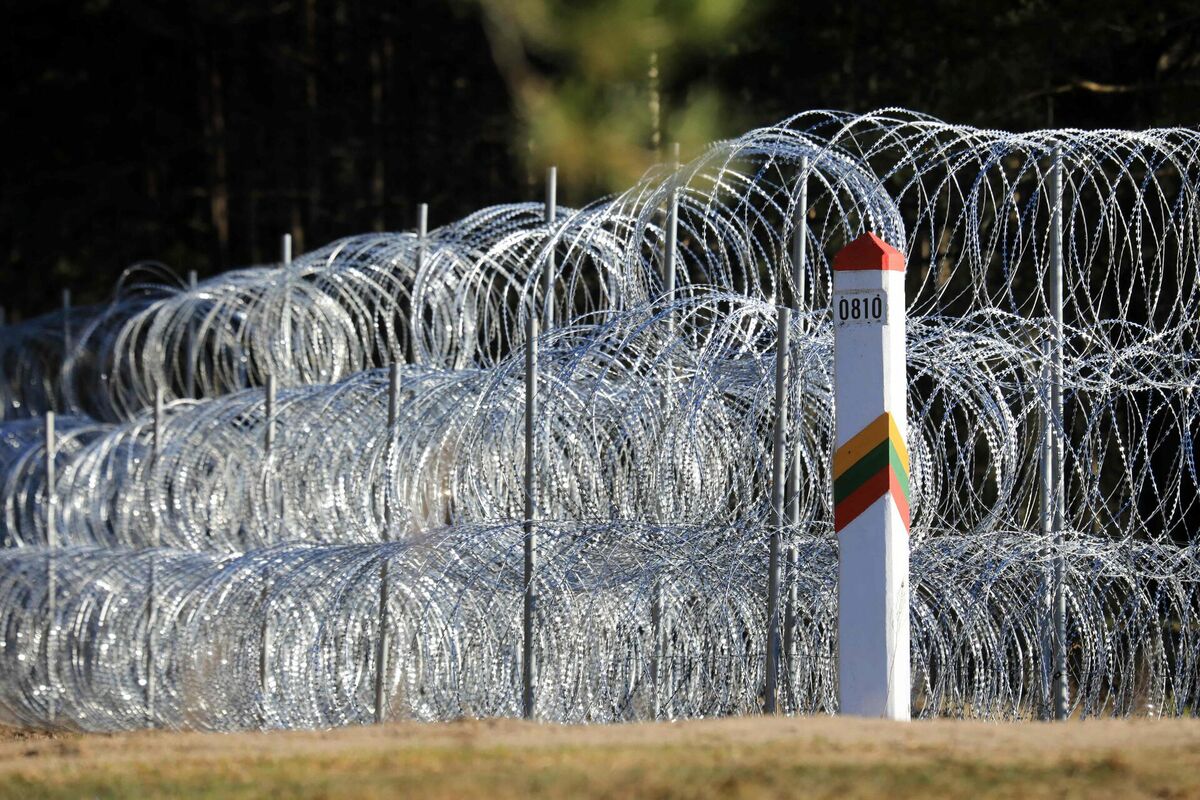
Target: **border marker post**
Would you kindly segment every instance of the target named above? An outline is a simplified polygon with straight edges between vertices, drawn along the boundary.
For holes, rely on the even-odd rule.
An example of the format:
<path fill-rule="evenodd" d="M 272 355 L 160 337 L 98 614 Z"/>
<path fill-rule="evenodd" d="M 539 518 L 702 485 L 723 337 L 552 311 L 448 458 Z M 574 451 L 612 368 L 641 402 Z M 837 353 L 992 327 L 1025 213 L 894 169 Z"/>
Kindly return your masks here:
<path fill-rule="evenodd" d="M 873 234 L 867 232 L 843 248 L 835 257 L 833 297 L 836 444 L 832 468 L 835 531 L 838 539 L 838 633 L 839 713 L 902 720 L 910 719 L 909 580 L 909 462 L 907 450 L 904 255 Z"/>

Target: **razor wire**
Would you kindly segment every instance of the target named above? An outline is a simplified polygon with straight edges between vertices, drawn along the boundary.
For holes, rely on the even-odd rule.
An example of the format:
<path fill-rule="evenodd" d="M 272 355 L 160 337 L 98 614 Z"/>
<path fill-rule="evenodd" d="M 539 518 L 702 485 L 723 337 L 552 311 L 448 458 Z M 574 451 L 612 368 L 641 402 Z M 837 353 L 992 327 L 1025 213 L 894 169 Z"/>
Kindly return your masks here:
<path fill-rule="evenodd" d="M 325 727 L 371 721 L 375 670 L 385 663 L 386 718 L 445 719 L 519 714 L 521 689 L 521 527 L 463 525 L 388 545 L 284 545 L 235 556 L 173 550 L 17 549 L 1 552 L 0 591 L 6 610 L 0 718 L 7 724 L 105 730 L 153 726 L 210 729 Z M 596 722 L 751 713 L 760 707 L 765 629 L 765 549 L 759 529 L 611 524 L 539 525 L 544 565 L 537 573 L 537 716 L 564 722 Z M 1040 635 L 1048 558 L 1044 543 L 1021 533 L 998 532 L 981 537 L 929 536 L 913 547 L 912 636 L 915 711 L 922 716 L 1036 718 L 1049 699 L 1046 640 Z M 1075 676 L 1082 714 L 1186 714 L 1200 698 L 1196 677 L 1198 595 L 1193 554 L 1075 539 L 1064 553 Z M 836 710 L 836 551 L 831 536 L 804 534 L 790 537 L 798 547 L 796 602 L 789 640 L 794 667 L 784 675 L 784 708 L 813 714 Z M 389 578 L 387 627 L 380 628 L 379 578 L 385 560 Z M 47 616 L 46 571 L 56 570 L 54 613 Z M 145 690 L 150 680 L 159 688 L 151 705 Z M 386 642 L 386 662 L 377 658 L 379 640 Z M 1171 631 L 1163 620 L 1183 622 Z"/>
<path fill-rule="evenodd" d="M 1066 563 L 1073 702 L 1081 714 L 1190 714 L 1197 708 L 1198 472 L 1196 131 L 1006 133 L 953 126 L 897 109 L 865 115 L 813 112 L 711 147 L 687 166 L 655 169 L 625 194 L 544 220 L 540 203 L 489 208 L 421 237 L 378 233 L 342 240 L 282 267 L 252 267 L 178 289 L 167 278 L 124 282 L 112 305 L 84 311 L 55 351 L 61 322 L 52 317 L 0 329 L 0 383 L 7 399 L 1 451 L 7 676 L 0 680 L 0 715 L 14 724 L 106 730 L 147 725 L 211 728 L 326 726 L 370 719 L 372 670 L 385 663 L 391 716 L 433 719 L 520 711 L 520 518 L 523 505 L 523 329 L 552 267 L 556 327 L 539 342 L 538 523 L 538 716 L 570 722 L 733 714 L 759 708 L 766 624 L 762 602 L 768 517 L 776 303 L 793 305 L 786 447 L 800 479 L 786 536 L 800 556 L 785 571 L 790 655 L 784 707 L 807 712 L 836 709 L 836 542 L 828 529 L 832 416 L 829 258 L 868 228 L 906 250 L 913 511 L 913 709 L 922 715 L 1041 716 L 1049 703 L 1048 578 L 1053 557 Z M 1046 345 L 1055 334 L 1043 288 L 1050 260 L 1048 174 L 1057 161 L 1064 171 L 1065 415 L 1050 414 Z M 1039 454 L 1048 422 L 1067 452 L 1064 542 L 1038 533 Z M 31 415 L 50 407 L 78 415 L 60 422 L 54 486 L 47 486 L 43 429 Z M 388 427 L 386 364 L 403 364 L 399 421 Z M 261 386 L 269 374 L 284 386 L 270 420 Z M 171 399 L 157 433 L 149 408 L 158 389 Z M 378 599 L 385 561 L 394 608 L 381 616 Z M 675 285 L 665 282 L 666 241 L 675 241 Z M 47 513 L 66 549 L 46 550 Z M 371 649 L 385 630 L 388 659 Z M 809 255 L 795 269 L 799 232 Z M 48 355 L 21 359 L 31 341 Z M 678 235 L 666 235 L 674 206 Z"/>

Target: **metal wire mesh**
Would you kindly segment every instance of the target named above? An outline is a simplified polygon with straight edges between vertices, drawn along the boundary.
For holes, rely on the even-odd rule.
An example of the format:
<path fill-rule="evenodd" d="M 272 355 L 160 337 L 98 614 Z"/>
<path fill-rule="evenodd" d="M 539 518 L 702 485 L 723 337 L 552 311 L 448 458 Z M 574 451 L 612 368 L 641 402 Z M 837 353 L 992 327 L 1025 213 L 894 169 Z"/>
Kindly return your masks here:
<path fill-rule="evenodd" d="M 761 707 L 777 303 L 792 306 L 786 448 L 797 476 L 786 535 L 796 554 L 785 573 L 788 614 L 784 709 L 836 710 L 836 557 L 828 468 L 833 419 L 829 260 L 841 245 L 869 228 L 908 253 L 909 445 L 912 461 L 913 710 L 925 716 L 1042 717 L 1049 707 L 1051 563 L 1065 563 L 1072 705 L 1082 714 L 1195 714 L 1200 693 L 1197 461 L 1197 131 L 1007 133 L 963 128 L 895 109 L 862 116 L 816 111 L 714 146 L 680 170 L 655 169 L 627 193 L 545 221 L 540 203 L 488 208 L 427 235 L 373 234 L 342 240 L 287 265 L 239 270 L 185 288 L 145 268 L 124 281 L 111 305 L 59 314 L 0 330 L 2 522 L 0 720 L 13 724 L 106 730 L 149 725 L 209 728 L 324 726 L 371 720 L 376 711 L 375 675 L 382 667 L 386 715 L 427 719 L 520 713 L 525 316 L 543 307 L 544 271 L 553 269 L 555 327 L 540 338 L 537 436 L 536 711 L 542 719 L 597 721 L 742 713 Z M 1063 165 L 1064 415 L 1050 412 L 1049 173 Z M 1066 450 L 1063 541 L 1040 532 L 1039 459 L 1047 422 Z M 41 410 L 74 414 L 60 421 L 50 487 Z M 397 421 L 389 426 L 387 364 L 403 363 Z M 270 409 L 262 386 L 271 374 L 284 388 Z M 160 389 L 169 402 L 156 427 L 150 405 Z"/>

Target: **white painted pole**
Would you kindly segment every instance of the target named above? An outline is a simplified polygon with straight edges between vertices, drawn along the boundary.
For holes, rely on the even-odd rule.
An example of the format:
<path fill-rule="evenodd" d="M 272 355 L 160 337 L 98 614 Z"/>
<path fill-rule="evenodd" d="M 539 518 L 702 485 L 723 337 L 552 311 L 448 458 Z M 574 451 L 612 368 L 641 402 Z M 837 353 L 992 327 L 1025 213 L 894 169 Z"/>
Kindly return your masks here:
<path fill-rule="evenodd" d="M 152 552 L 150 559 L 147 592 L 147 611 L 146 674 L 145 699 L 148 726 L 154 726 L 156 693 L 155 672 L 154 628 L 156 617 L 156 553 Z M 151 469 L 156 468 L 162 453 L 164 405 L 164 392 L 160 385 L 156 388 L 153 415 Z M 158 517 L 156 513 L 152 517 L 152 548 L 156 549 L 161 547 L 161 534 Z"/>
<path fill-rule="evenodd" d="M 531 312 L 526 321 L 525 379 L 525 470 L 524 474 L 525 514 L 523 531 L 524 559 L 523 583 L 522 702 L 523 718 L 532 719 L 534 715 L 534 684 L 535 680 L 534 645 L 534 616 L 536 608 L 536 599 L 533 582 L 536 565 L 536 546 L 534 524 L 536 516 L 536 490 L 535 483 L 537 392 L 537 346 L 538 326 L 536 317 Z"/>
<path fill-rule="evenodd" d="M 833 313 L 835 344 L 836 447 L 833 462 L 834 524 L 839 546 L 838 603 L 839 708 L 842 714 L 909 720 L 910 714 L 909 589 L 909 517 L 906 394 L 904 259 L 901 253 L 874 235 L 866 233 L 840 251 L 834 261 Z"/>
<path fill-rule="evenodd" d="M 556 261 L 555 250 L 553 244 L 548 249 L 543 276 L 543 321 L 544 329 L 548 331 L 553 327 L 555 311 L 554 306 L 554 284 L 556 268 Z M 555 166 L 547 168 L 546 179 L 545 221 L 552 234 L 557 214 L 557 170 Z"/>
<path fill-rule="evenodd" d="M 292 251 L 293 241 L 290 233 L 286 233 L 282 235 L 281 248 L 281 257 L 283 265 L 290 265 L 293 260 L 293 255 Z"/>
<path fill-rule="evenodd" d="M 781 306 L 777 311 L 777 339 L 775 373 L 775 417 L 773 435 L 772 487 L 771 502 L 771 531 L 769 541 L 767 595 L 767 623 L 764 704 L 763 709 L 766 714 L 776 714 L 778 702 L 778 671 L 781 646 L 779 608 L 780 561 L 784 515 L 785 479 L 785 434 L 787 426 L 787 358 L 789 350 L 788 335 L 790 324 L 790 309 Z"/>
<path fill-rule="evenodd" d="M 375 688 L 375 723 L 382 723 L 386 715 L 387 701 L 385 680 L 388 670 L 389 642 L 388 638 L 390 585 L 388 560 L 385 553 L 381 559 L 380 572 L 379 615 L 376 661 Z M 392 363 L 389 370 L 388 416 L 387 427 L 389 442 L 395 441 L 399 412 L 400 384 L 400 372 L 398 364 Z M 393 519 L 388 492 L 385 491 L 385 523 L 381 539 L 385 542 L 389 541 Z"/>
<path fill-rule="evenodd" d="M 1062 393 L 1064 360 L 1062 219 L 1062 151 L 1058 147 L 1054 150 L 1051 177 L 1051 217 L 1050 248 L 1051 266 L 1049 299 L 1053 318 L 1051 409 L 1059 430 L 1052 435 L 1051 444 L 1053 492 L 1051 497 L 1053 510 L 1053 526 L 1055 546 L 1054 567 L 1054 582 L 1055 668 L 1053 680 L 1055 720 L 1065 720 L 1068 715 L 1066 608 L 1063 559 L 1065 490 L 1063 426 L 1063 397 Z"/>
<path fill-rule="evenodd" d="M 45 670 L 48 689 L 48 720 L 53 724 L 57 711 L 54 671 L 53 648 L 57 623 L 57 597 L 55 551 L 58 547 L 57 522 L 56 458 L 57 446 L 55 415 L 53 411 L 46 411 L 45 416 L 46 531 L 47 557 L 47 599 L 48 627 L 46 637 L 46 657 Z"/>

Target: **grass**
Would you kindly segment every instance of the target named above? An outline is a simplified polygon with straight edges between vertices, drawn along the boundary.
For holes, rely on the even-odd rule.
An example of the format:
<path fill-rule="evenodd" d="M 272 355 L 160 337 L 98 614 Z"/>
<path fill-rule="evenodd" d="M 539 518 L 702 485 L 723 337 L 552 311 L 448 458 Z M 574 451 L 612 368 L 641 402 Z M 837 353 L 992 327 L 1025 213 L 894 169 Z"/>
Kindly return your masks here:
<path fill-rule="evenodd" d="M 0 742 L 0 798 L 92 798 L 157 797 L 216 798 L 550 797 L 753 798 L 792 797 L 1200 797 L 1200 721 L 1098 721 L 1057 725 L 1032 723 L 918 722 L 905 725 L 865 720 L 818 718 L 779 719 L 745 718 L 713 721 L 605 726 L 553 726 L 503 720 L 424 725 L 411 723 L 320 732 L 209 734 L 151 732 L 108 736 L 10 734 Z"/>

